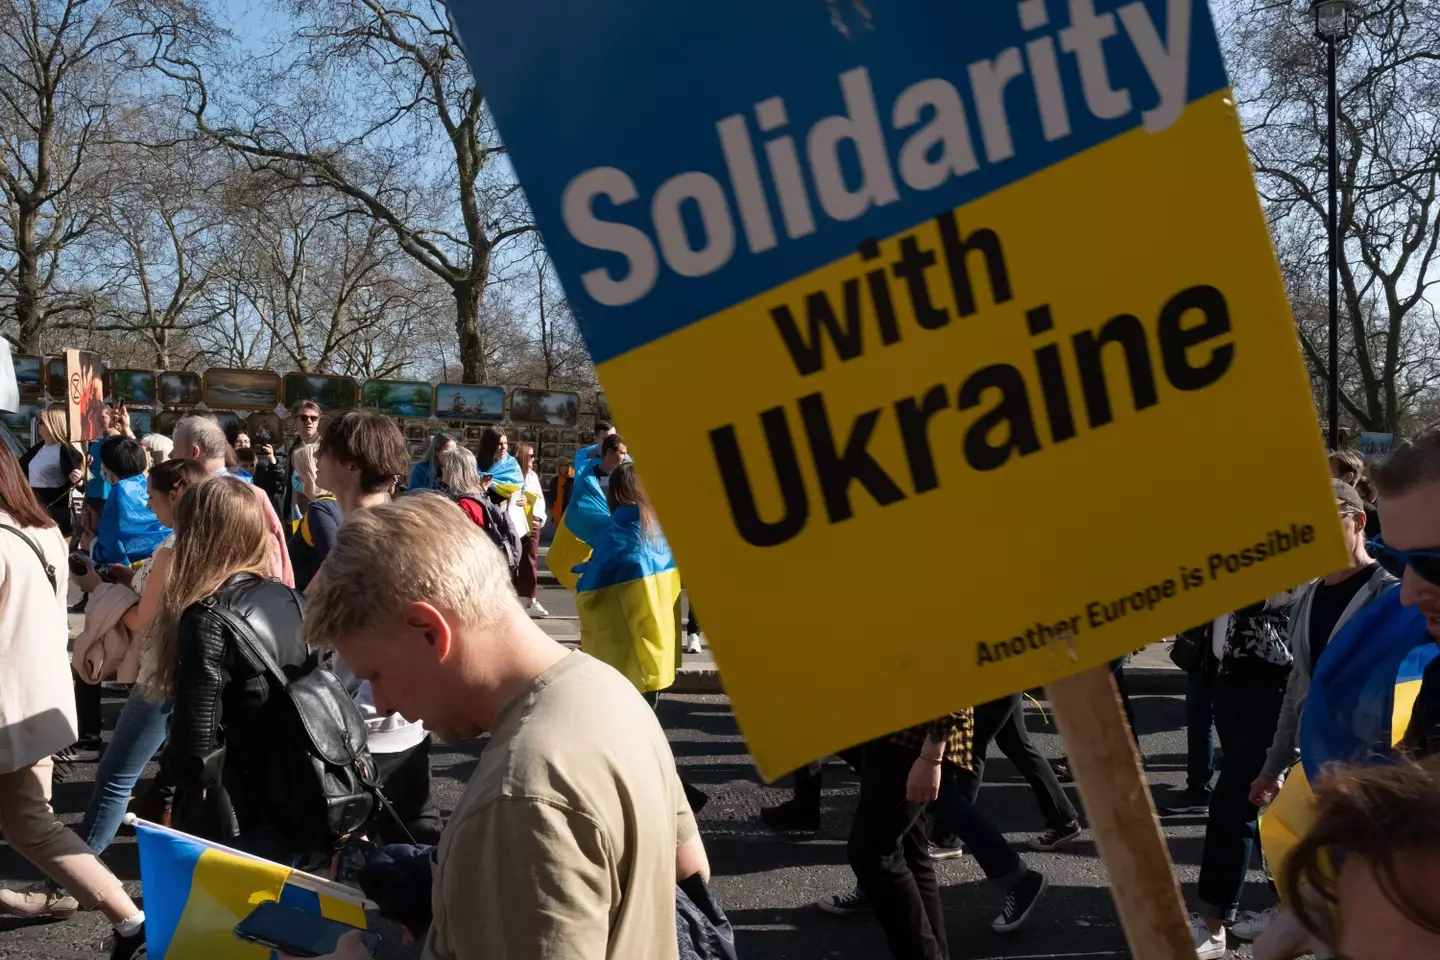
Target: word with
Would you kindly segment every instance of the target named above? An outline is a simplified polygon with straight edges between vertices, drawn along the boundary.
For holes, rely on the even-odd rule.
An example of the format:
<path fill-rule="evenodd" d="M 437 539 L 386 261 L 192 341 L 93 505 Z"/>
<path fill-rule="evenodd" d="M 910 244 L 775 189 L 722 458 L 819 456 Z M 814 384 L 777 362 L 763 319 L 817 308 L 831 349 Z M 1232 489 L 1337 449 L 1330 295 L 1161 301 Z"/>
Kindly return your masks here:
<path fill-rule="evenodd" d="M 1033 455 L 1043 448 L 1035 410 L 1039 405 L 1051 444 L 1063 443 L 1080 435 L 1062 358 L 1062 345 L 1054 341 L 1051 307 L 1042 304 L 1025 312 L 1028 334 L 1035 339 L 1033 371 L 1002 362 L 987 365 L 967 375 L 953 391 L 945 382 L 858 415 L 838 435 L 821 392 L 809 393 L 795 401 L 830 524 L 852 518 L 851 487 L 857 485 L 882 507 L 907 499 L 907 493 L 867 449 L 881 422 L 900 433 L 913 496 L 938 488 L 940 479 L 930 436 L 930 421 L 942 412 L 978 410 L 967 426 L 962 449 L 967 466 L 978 472 L 999 469 L 1013 457 Z M 737 532 L 748 542 L 759 547 L 777 546 L 799 535 L 810 518 L 809 498 L 786 407 L 771 407 L 759 415 L 784 508 L 778 520 L 761 519 L 734 424 L 711 429 L 709 439 Z M 1233 364 L 1234 344 L 1215 342 L 1232 330 L 1227 302 L 1218 288 L 1199 284 L 1177 292 L 1162 305 L 1155 320 L 1156 344 L 1166 381 L 1177 391 L 1197 391 L 1216 383 Z M 1129 397 L 1136 412 L 1158 405 L 1160 398 L 1146 323 L 1124 312 L 1069 338 L 1070 363 L 1077 369 L 1086 422 L 1092 431 L 1115 420 L 1111 387 L 1104 360 L 1107 350 L 1120 350 L 1128 377 Z M 857 358 L 863 351 L 859 305 L 847 302 L 845 327 L 837 323 L 824 290 L 804 297 L 811 309 L 809 342 L 779 307 L 772 311 L 796 366 L 804 376 L 823 365 L 822 330 L 842 361 Z M 951 212 L 936 218 L 947 253 L 944 261 L 961 315 L 976 309 L 963 250 L 978 249 L 988 265 L 994 301 L 1004 302 L 1013 296 L 999 236 L 981 229 L 963 240 Z M 883 343 L 899 340 L 898 326 L 886 331 L 894 317 L 877 306 L 887 301 L 871 287 Z M 918 249 L 914 234 L 900 238 L 901 250 Z"/>
<path fill-rule="evenodd" d="M 913 130 L 895 149 L 887 140 L 868 69 L 859 66 L 838 75 L 845 113 L 815 119 L 804 136 L 809 181 L 795 137 L 783 131 L 792 123 L 784 97 L 774 96 L 753 103 L 755 128 L 767 137 L 763 172 L 745 113 L 734 114 L 715 123 L 729 185 L 700 169 L 679 173 L 662 182 L 649 199 L 649 217 L 660 252 L 645 229 L 596 215 L 596 200 L 603 197 L 617 213 L 641 197 L 632 177 L 614 165 L 591 168 L 570 179 L 561 196 L 561 216 L 570 235 L 584 247 L 625 257 L 623 273 L 597 266 L 581 274 L 583 290 L 598 304 L 615 307 L 631 304 L 648 295 L 659 279 L 661 259 L 678 276 L 701 278 L 730 264 L 738 245 L 732 207 L 736 208 L 750 253 L 759 255 L 780 244 L 766 186 L 777 199 L 786 239 L 795 240 L 817 232 L 817 216 L 810 199 L 812 190 L 825 217 L 844 223 L 902 199 L 894 172 L 909 190 L 927 192 L 981 169 L 960 92 L 951 81 L 933 76 L 904 88 L 889 107 L 889 128 L 897 135 Z M 968 65 L 965 70 L 988 164 L 998 164 L 1016 156 L 1008 109 L 1020 102 L 1008 87 L 1030 70 L 1035 106 L 1046 142 L 1060 140 L 1072 134 L 1064 73 L 1077 74 L 1086 107 L 1097 119 L 1114 120 L 1135 112 L 1130 90 L 1112 88 L 1104 41 L 1118 36 L 1117 20 L 1142 63 L 1159 102 L 1140 117 L 1149 132 L 1165 130 L 1181 115 L 1188 100 L 1192 0 L 1166 0 L 1167 38 L 1163 41 L 1145 4 L 1134 1 L 1097 15 L 1093 0 L 1069 0 L 1070 25 L 1058 31 L 1059 47 L 1075 59 L 1064 72 L 1051 35 L 1045 0 L 1025 0 L 1017 5 L 1022 31 L 1035 34 L 1021 49 L 1014 45 Z M 848 184 L 841 157 L 851 152 L 859 158 L 859 185 Z M 687 231 L 687 213 L 698 216 L 699 238 Z"/>

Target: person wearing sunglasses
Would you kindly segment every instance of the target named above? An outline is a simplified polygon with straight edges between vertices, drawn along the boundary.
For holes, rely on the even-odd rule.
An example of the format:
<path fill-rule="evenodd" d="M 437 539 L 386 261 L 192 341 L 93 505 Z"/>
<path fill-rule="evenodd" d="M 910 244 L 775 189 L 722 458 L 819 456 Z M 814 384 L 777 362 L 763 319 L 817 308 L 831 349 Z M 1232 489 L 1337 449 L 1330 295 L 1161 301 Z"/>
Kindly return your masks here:
<path fill-rule="evenodd" d="M 278 515 L 283 521 L 292 523 L 301 519 L 310 501 L 316 497 L 313 457 L 301 457 L 297 466 L 296 453 L 308 448 L 312 455 L 320 435 L 321 409 L 314 400 L 299 400 L 292 415 L 294 434 L 291 444 L 276 457 L 271 444 L 262 444 L 257 452 L 260 462 L 255 475 L 255 483 L 270 494 Z"/>
<path fill-rule="evenodd" d="M 1415 608 L 1424 616 L 1427 631 L 1440 642 L 1440 421 L 1428 426 L 1400 445 L 1382 462 L 1372 467 L 1371 478 L 1377 488 L 1380 517 L 1384 535 L 1371 541 L 1368 547 L 1379 563 L 1401 580 L 1399 599 L 1403 605 Z M 1440 657 L 1427 667 L 1403 743 L 1415 755 L 1440 754 Z"/>

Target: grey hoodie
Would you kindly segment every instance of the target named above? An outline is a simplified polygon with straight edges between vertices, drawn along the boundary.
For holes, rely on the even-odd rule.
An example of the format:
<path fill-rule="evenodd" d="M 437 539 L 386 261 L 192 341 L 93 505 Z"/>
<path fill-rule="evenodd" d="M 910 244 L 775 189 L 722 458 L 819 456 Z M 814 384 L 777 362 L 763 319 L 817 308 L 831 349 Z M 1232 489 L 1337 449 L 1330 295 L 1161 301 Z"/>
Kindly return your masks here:
<path fill-rule="evenodd" d="M 1315 591 L 1320 581 L 1316 580 L 1306 586 L 1292 608 L 1288 630 L 1288 644 L 1294 658 L 1278 723 L 1261 775 L 1277 780 L 1299 760 L 1298 730 L 1315 665 L 1310 648 L 1310 616 Z M 1377 566 L 1366 583 L 1348 603 L 1330 634 L 1331 641 L 1355 614 L 1383 592 L 1399 582 L 1396 578 Z"/>

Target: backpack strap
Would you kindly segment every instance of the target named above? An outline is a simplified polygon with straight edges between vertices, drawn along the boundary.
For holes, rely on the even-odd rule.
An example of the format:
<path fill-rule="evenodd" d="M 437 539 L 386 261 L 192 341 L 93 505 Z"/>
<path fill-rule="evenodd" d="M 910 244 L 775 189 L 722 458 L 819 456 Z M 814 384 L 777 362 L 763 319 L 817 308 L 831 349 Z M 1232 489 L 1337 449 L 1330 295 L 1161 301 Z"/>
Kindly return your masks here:
<path fill-rule="evenodd" d="M 50 584 L 52 591 L 58 591 L 58 582 L 54 565 L 50 564 L 37 544 L 27 535 L 16 527 L 6 524 L 0 524 L 0 527 L 16 536 L 29 547 L 39 561 Z"/>
<path fill-rule="evenodd" d="M 247 656 L 267 673 L 283 688 L 288 687 L 289 679 L 274 657 L 261 644 L 249 624 L 242 618 L 211 598 L 207 598 L 203 603 L 208 610 L 215 614 L 231 628 Z"/>

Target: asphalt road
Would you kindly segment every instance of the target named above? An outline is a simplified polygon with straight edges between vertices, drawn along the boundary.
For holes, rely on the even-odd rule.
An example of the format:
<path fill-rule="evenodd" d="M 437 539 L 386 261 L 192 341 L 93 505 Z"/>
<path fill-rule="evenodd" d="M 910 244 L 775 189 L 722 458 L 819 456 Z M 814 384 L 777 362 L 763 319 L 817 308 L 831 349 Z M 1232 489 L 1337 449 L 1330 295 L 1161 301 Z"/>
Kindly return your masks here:
<path fill-rule="evenodd" d="M 824 827 L 815 838 L 775 836 L 756 819 L 760 807 L 785 799 L 785 787 L 763 785 L 756 775 L 725 698 L 716 696 L 676 696 L 663 699 L 660 713 L 684 776 L 711 796 L 699 819 L 715 871 L 714 890 L 737 928 L 740 956 L 746 960 L 883 958 L 889 955 L 873 917 L 830 917 L 812 906 L 819 896 L 851 887 L 853 880 L 845 860 L 845 837 L 858 786 L 846 766 L 835 759 L 826 767 Z M 940 863 L 952 956 L 958 960 L 989 958 L 1078 960 L 1129 956 L 1092 838 L 1088 834 L 1054 854 L 1022 853 L 1029 864 L 1048 875 L 1051 889 L 1024 932 L 1006 937 L 990 932 L 988 925 L 1003 899 L 969 858 Z M 64 923 L 0 920 L 0 958 L 91 959 L 107 930 L 98 914 L 81 914 Z M 1184 783 L 1183 699 L 1153 696 L 1135 698 L 1149 777 L 1159 802 Z M 980 806 L 1017 845 L 1043 827 L 1028 787 L 1002 757 L 989 763 Z M 449 810 L 475 764 L 483 743 L 469 742 L 435 750 L 434 772 L 442 806 Z M 1166 836 L 1186 896 L 1192 895 L 1203 841 L 1203 817 L 1166 821 Z M 94 764 L 80 765 L 80 780 L 57 785 L 54 805 L 67 823 L 77 822 L 90 793 Z M 133 837 L 125 832 L 105 855 L 107 861 L 137 894 L 138 868 Z M 1061 742 L 1039 707 L 1031 703 L 1026 720 L 1047 755 L 1061 756 Z M 17 884 L 39 876 L 7 847 L 0 846 L 0 883 Z M 1252 872 L 1244 906 L 1258 908 L 1269 905 L 1258 872 Z M 381 956 L 401 960 L 418 954 L 390 941 Z M 106 700 L 107 729 L 114 722 L 121 700 Z M 1249 957 L 1248 947 L 1231 955 Z"/>

